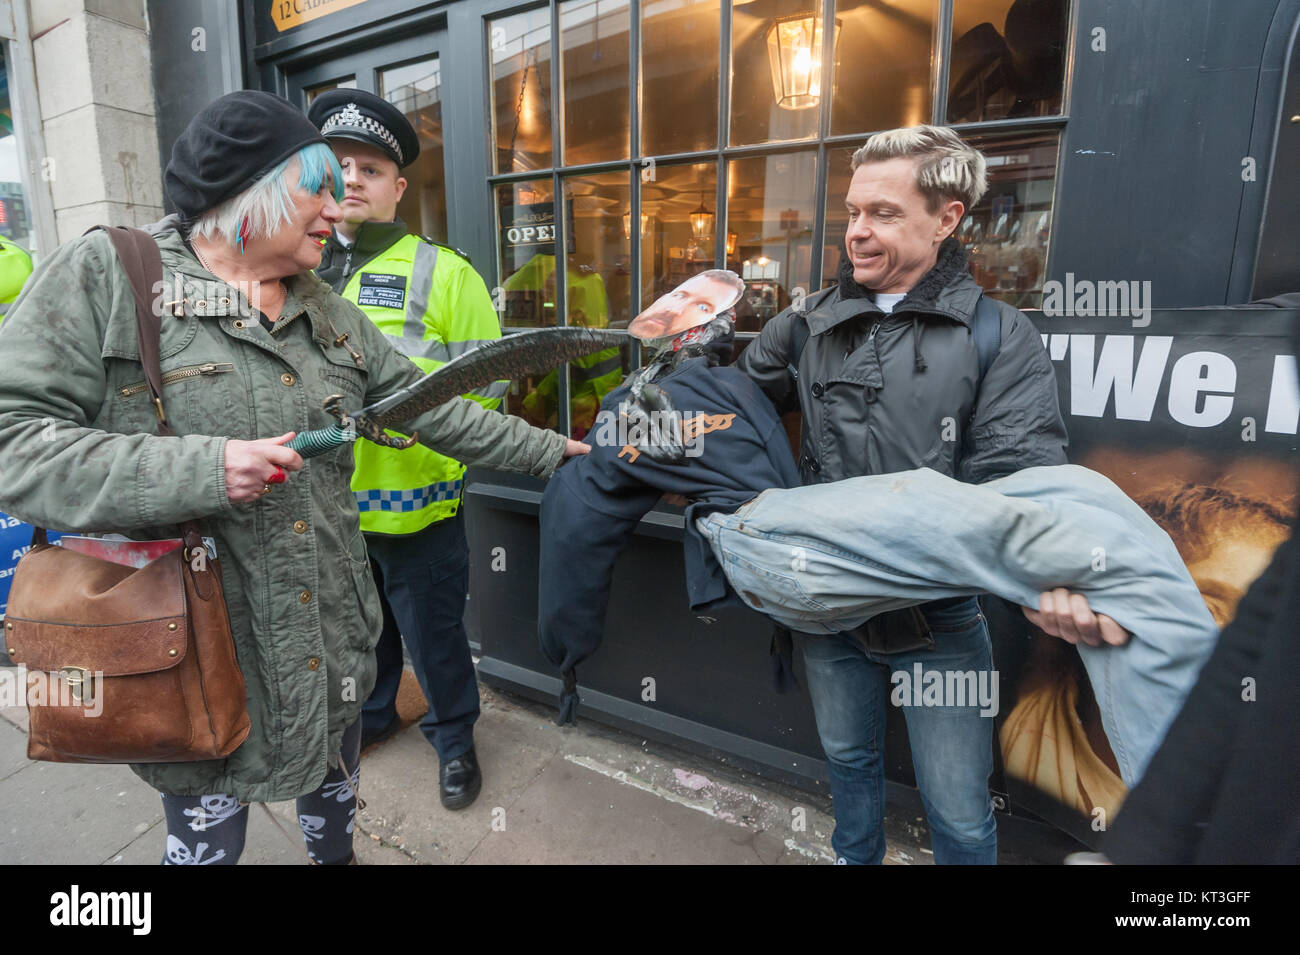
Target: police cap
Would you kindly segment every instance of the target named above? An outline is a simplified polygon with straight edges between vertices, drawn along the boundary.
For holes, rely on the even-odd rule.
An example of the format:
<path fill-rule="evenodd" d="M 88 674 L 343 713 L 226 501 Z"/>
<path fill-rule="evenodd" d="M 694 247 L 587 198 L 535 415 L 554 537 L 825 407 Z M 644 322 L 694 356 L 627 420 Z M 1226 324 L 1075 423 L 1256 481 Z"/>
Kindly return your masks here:
<path fill-rule="evenodd" d="M 321 94 L 314 99 L 308 111 L 308 117 L 320 130 L 326 139 L 343 138 L 362 142 L 378 148 L 396 162 L 399 168 L 407 166 L 418 157 L 420 146 L 418 136 L 404 114 L 389 102 L 374 94 L 356 89 L 334 89 Z"/>

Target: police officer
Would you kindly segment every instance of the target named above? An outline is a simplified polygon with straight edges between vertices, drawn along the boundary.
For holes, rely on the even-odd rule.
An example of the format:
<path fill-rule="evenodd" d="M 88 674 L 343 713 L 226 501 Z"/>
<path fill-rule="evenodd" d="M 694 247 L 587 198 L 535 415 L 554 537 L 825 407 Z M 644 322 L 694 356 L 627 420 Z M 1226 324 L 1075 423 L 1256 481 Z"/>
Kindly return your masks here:
<path fill-rule="evenodd" d="M 0 235 L 0 321 L 17 297 L 23 286 L 33 270 L 32 262 L 30 256 L 26 251 L 6 237 Z"/>
<path fill-rule="evenodd" d="M 440 801 L 451 810 L 469 806 L 482 787 L 472 734 L 480 709 L 476 678 L 463 622 L 468 582 L 468 550 L 460 506 L 464 466 L 418 445 L 399 451 L 357 441 L 353 488 L 384 613 L 384 628 L 377 648 L 378 680 L 363 710 L 363 745 L 391 736 L 399 726 L 395 703 L 403 664 L 403 638 L 429 706 L 420 728 L 440 756 Z M 420 140 L 402 112 L 380 97 L 360 90 L 338 89 L 317 96 L 307 113 L 333 146 L 344 171 L 343 219 L 325 244 L 318 275 L 347 299 L 357 304 L 405 355 L 427 372 L 501 333 L 497 313 L 482 279 L 458 252 L 409 233 L 395 211 L 408 182 L 399 173 L 417 158 Z M 496 409 L 509 384 L 499 381 L 485 391 L 464 396 Z"/>

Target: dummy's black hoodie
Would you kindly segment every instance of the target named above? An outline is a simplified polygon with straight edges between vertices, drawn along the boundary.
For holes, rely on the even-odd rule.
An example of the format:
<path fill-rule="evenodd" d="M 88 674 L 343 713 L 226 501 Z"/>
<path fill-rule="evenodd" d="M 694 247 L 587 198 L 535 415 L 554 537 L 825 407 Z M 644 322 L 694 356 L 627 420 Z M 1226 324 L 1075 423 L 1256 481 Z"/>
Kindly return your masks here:
<path fill-rule="evenodd" d="M 705 540 L 694 528 L 694 518 L 715 511 L 732 511 L 765 489 L 798 487 L 799 476 L 784 428 L 771 403 L 746 375 L 732 367 L 711 367 L 707 357 L 689 358 L 656 382 L 683 417 L 691 457 L 680 463 L 661 463 L 623 443 L 618 432 L 619 404 L 631 398 L 627 384 L 606 396 L 588 442 L 593 445 L 591 454 L 573 458 L 559 468 L 547 486 L 541 508 L 539 626 L 542 651 L 565 672 L 596 649 L 603 634 L 613 564 L 640 520 L 666 492 L 683 495 L 692 501 L 686 513 L 685 560 L 687 595 L 691 609 L 698 611 L 725 603 L 739 603 Z"/>

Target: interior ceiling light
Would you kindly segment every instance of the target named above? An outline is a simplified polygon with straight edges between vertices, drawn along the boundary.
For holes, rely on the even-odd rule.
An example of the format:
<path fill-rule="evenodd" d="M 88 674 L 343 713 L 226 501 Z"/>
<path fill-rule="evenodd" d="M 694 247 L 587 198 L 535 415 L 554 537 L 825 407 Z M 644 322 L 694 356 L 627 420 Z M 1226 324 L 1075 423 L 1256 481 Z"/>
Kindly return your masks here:
<path fill-rule="evenodd" d="M 775 99 L 779 107 L 792 110 L 808 109 L 819 105 L 821 96 L 823 28 L 821 14 L 815 13 L 811 15 L 796 15 L 776 19 L 768 29 L 766 38 Z M 837 18 L 831 45 L 834 51 L 840 33 L 841 23 Z"/>
<path fill-rule="evenodd" d="M 701 239 L 711 235 L 714 215 L 704 204 L 704 194 L 702 189 L 700 205 L 690 214 L 689 218 L 693 237 Z"/>

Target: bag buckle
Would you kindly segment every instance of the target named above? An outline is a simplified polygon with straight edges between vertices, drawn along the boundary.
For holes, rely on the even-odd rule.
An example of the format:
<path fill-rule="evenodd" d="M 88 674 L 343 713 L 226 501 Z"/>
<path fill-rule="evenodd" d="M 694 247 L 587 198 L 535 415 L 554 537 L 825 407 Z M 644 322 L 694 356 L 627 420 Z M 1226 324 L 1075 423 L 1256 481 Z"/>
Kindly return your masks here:
<path fill-rule="evenodd" d="M 64 666 L 59 669 L 60 674 L 68 684 L 70 692 L 70 696 L 74 703 L 85 705 L 93 705 L 94 697 L 94 679 L 88 670 L 74 666 Z"/>

